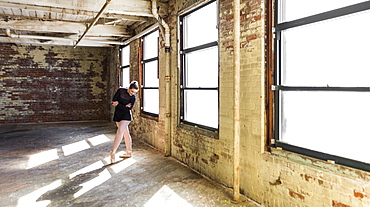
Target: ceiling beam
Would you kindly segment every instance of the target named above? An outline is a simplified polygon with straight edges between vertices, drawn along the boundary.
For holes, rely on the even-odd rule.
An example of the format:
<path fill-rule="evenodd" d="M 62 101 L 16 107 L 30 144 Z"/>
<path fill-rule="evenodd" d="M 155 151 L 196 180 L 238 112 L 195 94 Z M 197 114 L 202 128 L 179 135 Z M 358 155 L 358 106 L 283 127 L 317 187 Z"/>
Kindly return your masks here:
<path fill-rule="evenodd" d="M 81 34 L 86 30 L 86 25 L 82 23 L 68 23 L 60 21 L 43 21 L 21 20 L 10 20 L 6 22 L 4 21 L 0 21 L 0 28 L 5 29 L 26 31 L 37 32 L 50 33 L 61 32 L 59 33 L 77 34 Z M 96 36 L 131 36 L 131 32 L 127 28 L 126 26 L 101 25 L 100 25 L 96 25 L 89 31 L 87 35 Z"/>
<path fill-rule="evenodd" d="M 24 38 L 1 37 L 0 38 L 0 42 L 5 43 L 12 43 L 26 45 L 35 45 L 56 46 L 74 46 L 74 45 L 76 41 L 75 39 L 66 38 L 48 37 L 46 40 L 45 37 L 39 38 L 36 37 L 38 36 L 24 36 Z M 123 45 L 123 42 L 113 41 L 100 40 L 96 40 L 82 39 L 78 46 L 102 47 L 111 47 L 114 45 Z"/>

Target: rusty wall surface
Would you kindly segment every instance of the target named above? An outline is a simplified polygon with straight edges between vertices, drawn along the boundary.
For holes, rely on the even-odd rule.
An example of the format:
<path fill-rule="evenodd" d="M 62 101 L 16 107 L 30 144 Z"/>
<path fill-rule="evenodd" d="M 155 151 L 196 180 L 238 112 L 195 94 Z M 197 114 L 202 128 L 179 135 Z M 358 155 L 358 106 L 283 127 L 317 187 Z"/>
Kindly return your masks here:
<path fill-rule="evenodd" d="M 0 92 L 1 96 L 0 101 L 0 123 L 27 123 L 48 122 L 71 121 L 94 120 L 106 120 L 109 118 L 107 101 L 108 71 L 107 61 L 108 49 L 102 48 L 95 48 L 79 47 L 75 49 L 71 47 L 26 46 L 19 46 L 11 44 L 0 44 L 0 66 L 1 70 L 0 75 Z"/>

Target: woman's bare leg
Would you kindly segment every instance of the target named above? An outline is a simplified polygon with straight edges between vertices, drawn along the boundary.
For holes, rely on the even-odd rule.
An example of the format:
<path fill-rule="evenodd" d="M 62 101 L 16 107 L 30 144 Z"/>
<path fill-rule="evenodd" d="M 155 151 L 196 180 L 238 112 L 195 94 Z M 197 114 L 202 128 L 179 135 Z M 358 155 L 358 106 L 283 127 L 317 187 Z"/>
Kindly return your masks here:
<path fill-rule="evenodd" d="M 131 121 L 125 121 L 128 122 L 124 131 L 124 134 L 123 135 L 126 147 L 126 155 L 131 156 L 132 154 L 132 140 L 130 135 L 128 126 L 130 122 Z"/>
<path fill-rule="evenodd" d="M 112 148 L 112 150 L 110 154 L 111 158 L 111 162 L 114 162 L 115 160 L 115 155 L 117 148 L 118 150 L 119 145 L 121 142 L 123 137 L 128 133 L 128 135 L 129 135 L 128 130 L 128 123 L 129 125 L 130 121 L 119 121 L 121 122 L 116 122 L 117 127 L 118 127 L 114 141 Z M 126 137 L 125 140 L 126 148 L 128 145 L 129 144 L 130 146 L 130 152 L 131 150 L 131 137 L 129 136 L 129 143 L 127 143 L 126 142 Z"/>

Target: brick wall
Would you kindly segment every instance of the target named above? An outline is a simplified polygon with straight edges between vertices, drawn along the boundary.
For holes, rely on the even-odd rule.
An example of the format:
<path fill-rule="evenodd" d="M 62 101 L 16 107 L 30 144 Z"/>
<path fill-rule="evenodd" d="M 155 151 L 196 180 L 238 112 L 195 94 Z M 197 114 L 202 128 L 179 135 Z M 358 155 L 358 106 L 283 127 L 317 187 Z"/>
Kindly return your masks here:
<path fill-rule="evenodd" d="M 164 117 L 165 109 L 165 92 L 164 88 L 165 66 L 164 67 L 165 62 L 163 57 L 164 55 L 164 47 L 160 39 L 159 54 L 159 66 L 160 92 L 159 115 L 158 119 L 152 119 L 147 116 L 141 116 L 140 111 L 141 102 L 140 98 L 140 94 L 137 95 L 137 99 L 135 105 L 133 109 L 133 121 L 130 123 L 131 135 L 138 138 L 155 147 L 159 150 L 163 152 L 165 148 L 164 142 L 165 136 L 164 127 L 165 115 Z M 139 48 L 139 40 L 135 40 L 130 45 L 130 72 L 131 80 L 136 80 L 140 81 L 139 72 L 139 54 L 138 56 Z"/>
<path fill-rule="evenodd" d="M 265 109 L 265 74 L 265 0 L 241 0 L 241 8 L 241 108 L 240 112 L 241 130 L 240 156 L 241 182 L 240 190 L 243 194 L 260 203 L 270 207 L 294 207 L 298 206 L 313 207 L 321 206 L 344 207 L 370 206 L 370 173 L 329 163 L 281 150 L 265 151 L 266 136 Z M 171 149 L 172 156 L 201 173 L 229 187 L 233 186 L 233 134 L 233 99 L 234 81 L 233 62 L 233 0 L 219 0 L 220 12 L 220 44 L 220 126 L 218 134 L 179 123 L 179 85 L 177 21 L 179 11 L 203 1 L 191 0 L 170 0 L 169 5 L 170 16 L 165 19 L 171 28 Z M 158 121 L 151 120 L 140 116 L 139 108 L 135 108 L 135 120 L 131 126 L 133 136 L 144 140 L 161 150 L 164 150 L 164 107 L 165 95 L 163 55 L 163 44 L 161 44 L 160 65 L 160 113 Z M 138 41 L 131 44 L 134 77 L 138 77 L 137 66 L 137 52 Z"/>
<path fill-rule="evenodd" d="M 24 46 L 18 46 L 11 44 L 0 44 L 0 66 L 1 70 L 0 75 L 0 92 L 1 96 L 0 101 L 0 123 L 23 123 L 46 122 L 71 121 L 96 120 L 107 120 L 109 117 L 107 101 L 108 72 L 107 57 L 109 50 L 105 48 L 91 48 L 79 47 L 75 49 L 71 47 Z"/>

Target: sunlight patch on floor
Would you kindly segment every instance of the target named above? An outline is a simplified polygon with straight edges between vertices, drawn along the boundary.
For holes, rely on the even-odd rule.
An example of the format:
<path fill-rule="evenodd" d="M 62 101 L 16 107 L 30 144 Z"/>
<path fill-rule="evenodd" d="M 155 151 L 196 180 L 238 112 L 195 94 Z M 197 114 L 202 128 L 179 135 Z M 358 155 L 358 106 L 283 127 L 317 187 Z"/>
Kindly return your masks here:
<path fill-rule="evenodd" d="M 29 169 L 40 165 L 54 160 L 57 160 L 59 157 L 57 153 L 57 149 L 52 149 L 50 150 L 44 151 L 30 156 L 28 163 L 28 165 L 26 169 Z"/>
<path fill-rule="evenodd" d="M 86 141 L 87 140 L 84 140 L 77 142 L 63 146 L 62 149 L 65 156 L 66 156 L 82 151 L 87 149 L 91 147 L 90 146 Z"/>
<path fill-rule="evenodd" d="M 109 180 L 112 176 L 108 169 L 102 169 L 109 166 L 110 170 L 112 170 L 115 174 L 120 172 L 137 162 L 134 158 L 127 158 L 125 159 L 119 158 L 119 155 L 125 154 L 123 150 L 115 154 L 115 158 L 116 162 L 112 165 L 105 166 L 104 162 L 110 164 L 110 156 L 103 159 L 78 170 L 74 172 L 69 175 L 69 179 L 72 179 L 77 176 L 89 173 L 100 169 L 102 170 L 98 175 L 98 176 L 86 182 L 78 185 L 82 187 L 79 191 L 74 194 L 74 198 L 77 198 L 98 186 Z M 49 200 L 37 201 L 40 197 L 49 191 L 53 190 L 57 188 L 62 185 L 62 180 L 58 180 L 48 185 L 43 187 L 22 197 L 18 201 L 18 207 L 33 206 L 40 207 L 44 207 L 48 206 L 52 202 Z M 62 149 L 64 156 L 67 156 L 90 148 L 109 141 L 111 140 L 103 134 L 97 136 L 93 137 L 87 139 L 63 146 L 62 145 Z M 58 153 L 58 149 L 53 149 L 45 151 L 30 156 L 27 169 L 55 160 L 59 159 Z"/>
<path fill-rule="evenodd" d="M 131 157 L 132 158 L 127 158 L 124 160 L 111 166 L 112 170 L 116 173 L 118 173 L 135 163 L 136 161 L 135 159 Z"/>
<path fill-rule="evenodd" d="M 62 185 L 62 181 L 60 180 L 58 180 L 48 185 L 38 189 L 35 191 L 24 196 L 20 198 L 19 198 L 17 207 L 31 207 L 29 206 L 36 207 L 45 207 L 49 205 L 51 201 L 49 200 L 45 200 L 37 202 L 37 199 L 48 191 L 53 190 Z"/>
<path fill-rule="evenodd" d="M 83 187 L 83 188 L 74 194 L 74 198 L 77 198 L 95 187 L 100 185 L 111 178 L 111 175 L 107 169 L 106 169 L 99 173 L 99 176 L 89 181 L 79 185 Z"/>
<path fill-rule="evenodd" d="M 108 142 L 111 140 L 105 135 L 103 134 L 96 136 L 88 139 L 89 142 L 94 146 L 96 146 L 103 143 Z"/>
<path fill-rule="evenodd" d="M 78 175 L 87 173 L 98 169 L 103 167 L 104 165 L 102 161 L 97 161 L 99 162 L 96 162 L 90 165 L 75 172 L 69 175 L 70 180 L 71 179 L 76 176 Z"/>
<path fill-rule="evenodd" d="M 192 205 L 182 198 L 170 188 L 166 185 L 165 185 L 153 195 L 144 206 L 144 207 L 148 207 L 167 206 L 186 207 L 192 207 Z"/>

